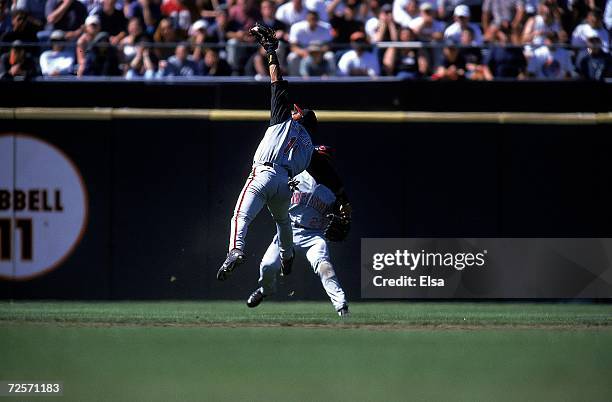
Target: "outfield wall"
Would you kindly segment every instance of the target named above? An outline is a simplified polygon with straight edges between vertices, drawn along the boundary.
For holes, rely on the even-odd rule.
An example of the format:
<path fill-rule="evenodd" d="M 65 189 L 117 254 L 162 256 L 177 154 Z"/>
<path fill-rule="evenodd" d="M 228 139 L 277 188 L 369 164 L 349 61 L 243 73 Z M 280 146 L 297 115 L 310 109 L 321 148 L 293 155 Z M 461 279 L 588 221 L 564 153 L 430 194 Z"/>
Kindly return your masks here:
<path fill-rule="evenodd" d="M 21 133 L 41 139 L 60 149 L 74 164 L 82 176 L 87 198 L 87 217 L 83 236 L 62 264 L 46 274 L 23 281 L 0 280 L 0 298 L 121 299 L 146 298 L 242 298 L 256 286 L 258 262 L 273 235 L 273 222 L 264 210 L 254 223 L 248 239 L 248 263 L 226 284 L 215 281 L 216 270 L 225 257 L 231 211 L 250 169 L 251 156 L 266 126 L 257 113 L 234 122 L 221 114 L 167 119 L 137 118 L 138 114 L 102 119 L 95 111 L 84 120 L 62 116 L 58 119 L 12 110 L 13 118 L 0 119 L 1 133 Z M 429 123 L 393 122 L 353 123 L 329 117 L 324 120 L 315 142 L 337 147 L 337 163 L 354 206 L 354 224 L 349 240 L 331 248 L 338 275 L 352 300 L 359 296 L 359 250 L 362 237 L 612 237 L 612 165 L 609 114 L 584 116 L 568 116 L 543 124 L 518 124 L 519 118 L 512 124 L 500 124 L 504 119 L 490 115 L 489 123 L 458 123 L 443 119 Z M 318 299 L 325 296 L 317 279 L 302 264 L 296 267 L 286 291 L 295 290 L 295 298 Z M 62 234 L 49 232 L 46 242 Z M 8 187 L 19 188 L 20 183 L 8 183 Z"/>

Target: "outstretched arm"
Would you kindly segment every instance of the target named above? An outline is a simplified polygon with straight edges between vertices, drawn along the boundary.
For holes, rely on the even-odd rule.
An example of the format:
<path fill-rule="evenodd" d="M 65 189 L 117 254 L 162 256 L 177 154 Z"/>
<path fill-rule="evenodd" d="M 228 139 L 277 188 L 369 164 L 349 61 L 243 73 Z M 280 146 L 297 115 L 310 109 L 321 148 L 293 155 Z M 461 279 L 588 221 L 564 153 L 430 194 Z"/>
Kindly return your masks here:
<path fill-rule="evenodd" d="M 266 59 L 268 63 L 271 80 L 271 115 L 270 126 L 281 123 L 291 118 L 291 109 L 288 96 L 288 82 L 283 80 L 278 58 L 276 51 L 278 44 L 274 31 L 270 28 L 257 23 L 248 31 L 253 35 L 266 51 Z"/>

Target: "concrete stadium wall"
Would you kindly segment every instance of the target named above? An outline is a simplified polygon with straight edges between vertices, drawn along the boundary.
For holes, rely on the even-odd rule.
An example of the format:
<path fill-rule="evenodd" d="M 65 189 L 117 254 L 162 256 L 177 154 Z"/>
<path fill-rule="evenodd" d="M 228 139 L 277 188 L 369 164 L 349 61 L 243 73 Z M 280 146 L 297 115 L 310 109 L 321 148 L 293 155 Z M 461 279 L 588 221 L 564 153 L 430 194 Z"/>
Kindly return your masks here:
<path fill-rule="evenodd" d="M 248 262 L 226 283 L 217 282 L 214 276 L 225 255 L 231 212 L 250 169 L 251 157 L 266 126 L 264 121 L 212 121 L 204 119 L 34 120 L 0 120 L 0 134 L 21 132 L 45 140 L 62 150 L 80 170 L 89 196 L 89 216 L 85 234 L 73 253 L 61 266 L 47 274 L 28 281 L 0 281 L 0 298 L 119 299 L 182 298 L 245 298 L 256 285 L 258 263 L 273 235 L 273 222 L 265 210 L 254 222 L 248 238 Z M 608 157 L 612 144 L 608 125 L 511 124 L 379 123 L 324 122 L 315 141 L 338 147 L 337 163 L 354 206 L 354 224 L 349 240 L 332 246 L 332 256 L 339 277 L 351 299 L 359 298 L 359 259 L 361 237 L 451 236 L 474 237 L 553 237 L 612 236 L 612 158 Z M 318 299 L 325 296 L 317 279 L 303 263 L 296 266 L 286 291 L 295 290 L 295 298 Z"/>

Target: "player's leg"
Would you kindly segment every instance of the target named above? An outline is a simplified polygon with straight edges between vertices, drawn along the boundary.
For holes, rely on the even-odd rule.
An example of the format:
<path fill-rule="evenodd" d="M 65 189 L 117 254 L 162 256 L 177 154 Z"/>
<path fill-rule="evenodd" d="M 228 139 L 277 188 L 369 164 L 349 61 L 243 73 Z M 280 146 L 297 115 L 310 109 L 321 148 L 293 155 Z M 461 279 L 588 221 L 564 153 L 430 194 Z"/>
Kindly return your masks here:
<path fill-rule="evenodd" d="M 261 210 L 265 204 L 266 200 L 264 191 L 266 185 L 269 180 L 269 173 L 258 169 L 254 168 L 251 174 L 248 178 L 237 200 L 233 215 L 231 219 L 231 223 L 229 249 L 230 251 L 234 249 L 244 250 L 245 246 L 245 241 L 249 225 Z"/>
<path fill-rule="evenodd" d="M 276 277 L 280 269 L 280 259 L 278 243 L 278 237 L 276 234 L 263 257 L 260 266 L 260 271 L 259 286 L 265 296 L 276 293 L 277 285 Z"/>
<path fill-rule="evenodd" d="M 245 259 L 244 249 L 245 245 L 245 240 L 249 225 L 262 208 L 265 203 L 265 187 L 269 179 L 264 172 L 258 172 L 256 167 L 247 180 L 245 185 L 239 196 L 231 222 L 229 251 L 227 256 L 217 274 L 217 279 L 222 281 L 228 278 L 237 266 L 243 263 Z"/>
<path fill-rule="evenodd" d="M 340 284 L 330 259 L 327 243 L 322 235 L 312 235 L 308 242 L 308 250 L 306 256 L 312 267 L 314 272 L 319 276 L 322 284 L 330 300 L 336 311 L 340 314 L 342 310 L 348 311 L 348 305 L 345 294 Z"/>
<path fill-rule="evenodd" d="M 287 182 L 289 178 L 280 176 L 276 178 L 278 181 L 276 193 L 268 200 L 268 208 L 276 224 L 279 243 L 279 251 L 282 262 L 282 268 L 285 274 L 288 274 L 287 267 L 288 262 L 292 262 L 294 254 L 293 247 L 293 232 L 288 211 L 290 205 L 291 191 Z"/>
<path fill-rule="evenodd" d="M 246 303 L 249 308 L 257 307 L 262 302 L 264 298 L 275 293 L 276 293 L 277 285 L 276 276 L 280 268 L 280 258 L 278 246 L 278 236 L 275 235 L 272 242 L 269 246 L 260 263 L 260 271 L 259 286 L 249 297 Z"/>

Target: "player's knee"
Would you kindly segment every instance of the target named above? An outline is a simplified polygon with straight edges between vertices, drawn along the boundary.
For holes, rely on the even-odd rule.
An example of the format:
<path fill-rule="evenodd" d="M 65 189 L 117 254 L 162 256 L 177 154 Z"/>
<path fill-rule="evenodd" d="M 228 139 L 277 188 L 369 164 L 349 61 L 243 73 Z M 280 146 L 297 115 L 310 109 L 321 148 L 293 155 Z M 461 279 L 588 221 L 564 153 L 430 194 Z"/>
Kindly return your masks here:
<path fill-rule="evenodd" d="M 318 265 L 318 272 L 321 279 L 327 279 L 331 278 L 335 276 L 335 272 L 331 263 L 327 261 L 321 261 Z"/>

